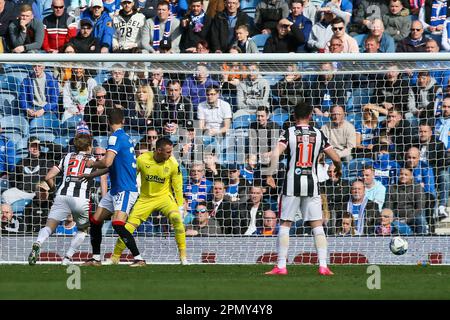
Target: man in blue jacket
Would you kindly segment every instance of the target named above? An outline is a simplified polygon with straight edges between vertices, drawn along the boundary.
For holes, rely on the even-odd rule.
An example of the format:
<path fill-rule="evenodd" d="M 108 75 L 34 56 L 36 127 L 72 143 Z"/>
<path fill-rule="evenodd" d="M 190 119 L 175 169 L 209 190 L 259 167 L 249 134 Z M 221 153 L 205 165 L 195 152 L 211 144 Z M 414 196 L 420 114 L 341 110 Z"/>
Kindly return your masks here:
<path fill-rule="evenodd" d="M 94 28 L 93 35 L 94 33 L 94 38 L 98 39 L 101 48 L 100 53 L 109 53 L 112 49 L 112 41 L 114 33 L 113 21 L 109 15 L 104 9 L 102 0 L 93 0 L 91 4 L 90 10 L 86 10 L 81 14 L 80 19 L 89 19 L 93 22 Z"/>

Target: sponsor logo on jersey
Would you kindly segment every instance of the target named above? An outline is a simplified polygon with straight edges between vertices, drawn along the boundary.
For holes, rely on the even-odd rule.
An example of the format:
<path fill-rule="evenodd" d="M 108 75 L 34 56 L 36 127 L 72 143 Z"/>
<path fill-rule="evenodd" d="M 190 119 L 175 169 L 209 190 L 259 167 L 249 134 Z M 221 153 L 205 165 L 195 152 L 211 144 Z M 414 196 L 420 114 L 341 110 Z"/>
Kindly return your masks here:
<path fill-rule="evenodd" d="M 166 179 L 164 178 L 162 178 L 156 175 L 146 175 L 146 181 L 159 183 L 163 184 L 164 183 Z"/>

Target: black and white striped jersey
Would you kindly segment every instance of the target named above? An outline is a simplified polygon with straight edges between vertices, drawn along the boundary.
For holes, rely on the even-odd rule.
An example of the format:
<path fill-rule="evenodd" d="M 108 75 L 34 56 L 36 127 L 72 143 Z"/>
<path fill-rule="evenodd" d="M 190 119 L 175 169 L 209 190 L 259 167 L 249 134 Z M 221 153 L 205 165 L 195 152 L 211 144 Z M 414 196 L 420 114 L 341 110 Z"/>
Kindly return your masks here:
<path fill-rule="evenodd" d="M 87 153 L 81 152 L 79 153 L 69 153 L 62 159 L 57 167 L 63 174 L 63 180 L 57 192 L 57 195 L 64 195 L 88 200 L 90 197 L 90 191 L 92 180 L 81 182 L 79 178 L 82 174 L 89 174 L 94 169 L 90 168 L 86 168 L 86 162 L 89 160 L 96 160 L 94 156 Z"/>
<path fill-rule="evenodd" d="M 285 130 L 282 130 L 279 141 L 287 146 L 288 155 L 287 156 L 287 163 L 288 167 L 286 171 L 283 187 L 283 195 L 292 196 L 308 196 L 310 197 L 319 195 L 319 180 L 317 174 L 318 158 L 322 151 L 331 147 L 326 137 L 321 130 L 311 126 L 292 126 Z"/>

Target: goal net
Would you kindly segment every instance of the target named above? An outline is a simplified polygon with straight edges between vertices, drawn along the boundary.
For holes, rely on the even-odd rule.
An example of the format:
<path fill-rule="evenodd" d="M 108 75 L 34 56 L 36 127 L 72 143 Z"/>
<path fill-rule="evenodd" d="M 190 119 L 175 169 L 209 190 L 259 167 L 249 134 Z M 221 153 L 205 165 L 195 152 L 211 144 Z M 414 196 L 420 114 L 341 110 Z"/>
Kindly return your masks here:
<path fill-rule="evenodd" d="M 188 258 L 191 263 L 270 263 L 276 260 L 276 236 L 279 225 L 279 200 L 288 166 L 287 154 L 280 157 L 272 186 L 267 181 L 271 153 L 276 146 L 281 132 L 294 124 L 292 110 L 297 103 L 304 101 L 314 107 L 311 124 L 321 129 L 341 158 L 343 165 L 342 175 L 337 175 L 330 159 L 323 155 L 317 168 L 323 211 L 324 226 L 328 238 L 330 263 L 382 263 L 414 264 L 424 260 L 437 264 L 449 264 L 450 233 L 449 206 L 450 61 L 447 56 L 401 55 L 397 57 L 382 55 L 221 55 L 98 55 L 51 58 L 47 55 L 0 57 L 0 162 L 1 218 L 0 263 L 25 263 L 31 246 L 39 231 L 45 224 L 54 197 L 44 182 L 45 175 L 66 153 L 74 150 L 73 139 L 76 133 L 89 134 L 94 138 L 93 153 L 98 160 L 105 156 L 109 132 L 106 114 L 112 108 L 123 108 L 125 116 L 124 127 L 134 144 L 136 156 L 154 149 L 157 137 L 168 137 L 174 144 L 174 155 L 182 169 Z M 151 263 L 178 263 L 178 258 L 173 227 L 160 212 L 152 212 L 149 218 L 136 230 L 137 244 L 144 258 Z M 288 263 L 316 263 L 317 259 L 310 228 L 298 210 L 290 232 Z M 60 262 L 77 227 L 69 213 L 42 248 L 40 262 Z M 109 177 L 96 178 L 91 194 L 92 213 L 110 186 Z M 103 224 L 102 256 L 110 256 L 117 238 L 109 220 Z M 389 249 L 390 239 L 398 234 L 410 243 L 406 255 L 394 256 Z M 73 259 L 82 262 L 90 256 L 90 245 L 88 238 Z M 133 257 L 126 250 L 121 261 L 129 261 Z"/>

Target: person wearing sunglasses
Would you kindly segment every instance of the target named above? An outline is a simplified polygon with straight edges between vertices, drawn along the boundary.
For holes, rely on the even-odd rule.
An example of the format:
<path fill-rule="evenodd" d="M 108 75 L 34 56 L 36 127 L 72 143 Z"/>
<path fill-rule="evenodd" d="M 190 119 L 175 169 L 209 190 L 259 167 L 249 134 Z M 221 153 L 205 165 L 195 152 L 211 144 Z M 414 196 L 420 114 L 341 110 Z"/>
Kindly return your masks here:
<path fill-rule="evenodd" d="M 346 25 L 344 19 L 339 17 L 335 17 L 331 22 L 331 29 L 333 33 L 332 38 L 341 40 L 343 45 L 341 53 L 359 53 L 359 49 L 358 44 L 356 40 L 346 33 Z M 330 52 L 330 47 L 329 45 L 325 48 L 325 52 L 328 53 Z"/>
<path fill-rule="evenodd" d="M 46 52 L 51 53 L 57 53 L 61 52 L 65 44 L 69 42 L 70 39 L 76 36 L 77 32 L 76 23 L 71 23 L 71 19 L 65 9 L 64 0 L 53 0 L 51 6 L 52 10 L 51 14 L 44 18 L 43 23 L 45 27 L 44 32 L 44 41 L 42 47 Z"/>
<path fill-rule="evenodd" d="M 205 236 L 223 234 L 217 220 L 210 216 L 210 211 L 207 207 L 206 202 L 198 202 L 197 206 L 195 211 L 196 215 L 192 223 L 186 227 L 186 236 Z"/>
<path fill-rule="evenodd" d="M 413 21 L 409 30 L 409 35 L 405 38 L 400 41 L 399 42 L 396 49 L 396 52 L 426 52 L 426 43 L 429 38 L 424 36 L 424 29 L 422 23 L 418 20 Z"/>

